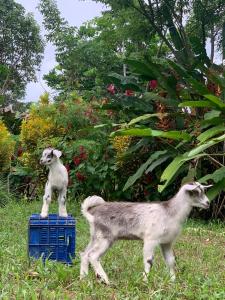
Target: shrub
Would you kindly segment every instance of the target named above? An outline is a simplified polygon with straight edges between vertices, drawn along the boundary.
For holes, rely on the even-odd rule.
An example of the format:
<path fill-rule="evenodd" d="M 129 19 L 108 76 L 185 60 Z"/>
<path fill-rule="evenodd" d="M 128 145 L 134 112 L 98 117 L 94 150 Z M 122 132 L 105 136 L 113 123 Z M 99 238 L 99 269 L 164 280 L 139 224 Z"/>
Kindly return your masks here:
<path fill-rule="evenodd" d="M 14 141 L 12 136 L 2 121 L 0 119 L 0 169 L 4 172 L 8 170 L 10 166 L 11 162 L 11 158 L 13 154 L 15 145 L 15 141 Z"/>

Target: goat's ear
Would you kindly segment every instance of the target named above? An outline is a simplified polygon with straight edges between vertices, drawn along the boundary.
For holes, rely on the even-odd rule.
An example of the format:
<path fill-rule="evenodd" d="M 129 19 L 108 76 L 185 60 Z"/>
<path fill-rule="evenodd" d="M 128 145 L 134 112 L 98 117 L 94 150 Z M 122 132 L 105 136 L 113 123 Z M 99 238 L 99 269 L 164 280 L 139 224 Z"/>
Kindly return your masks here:
<path fill-rule="evenodd" d="M 60 158 L 62 154 L 62 152 L 56 149 L 55 150 L 54 148 L 53 153 L 57 158 Z"/>
<path fill-rule="evenodd" d="M 212 187 L 214 185 L 203 185 L 201 186 L 205 189 Z"/>

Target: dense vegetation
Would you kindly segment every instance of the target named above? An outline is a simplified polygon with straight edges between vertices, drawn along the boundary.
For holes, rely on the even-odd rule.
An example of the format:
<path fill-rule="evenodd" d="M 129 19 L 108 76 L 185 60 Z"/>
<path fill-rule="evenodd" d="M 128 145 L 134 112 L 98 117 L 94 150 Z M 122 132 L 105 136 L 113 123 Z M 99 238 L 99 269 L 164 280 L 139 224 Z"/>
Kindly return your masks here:
<path fill-rule="evenodd" d="M 56 49 L 56 67 L 44 76 L 49 86 L 57 92 L 57 96 L 41 95 L 39 101 L 27 106 L 18 104 L 27 82 L 32 80 L 40 63 L 43 50 L 43 43 L 39 33 L 39 29 L 32 16 L 25 14 L 22 6 L 12 0 L 1 2 L 0 13 L 5 27 L 2 27 L 2 44 L 7 46 L 0 54 L 0 66 L 1 110 L 0 157 L 1 177 L 7 186 L 7 190 L 17 194 L 21 198 L 32 200 L 40 197 L 46 177 L 46 170 L 40 167 L 38 161 L 44 148 L 50 146 L 63 150 L 63 160 L 70 176 L 69 195 L 72 198 L 98 193 L 110 200 L 123 199 L 133 201 L 143 201 L 162 200 L 174 194 L 182 183 L 193 180 L 214 184 L 207 194 L 212 201 L 211 210 L 200 216 L 207 218 L 224 218 L 225 165 L 224 161 L 225 125 L 225 84 L 223 63 L 225 44 L 225 8 L 224 1 L 183 0 L 141 1 L 98 1 L 108 5 L 102 15 L 84 24 L 79 28 L 71 27 L 61 15 L 54 0 L 40 0 L 39 9 L 43 17 L 47 41 L 53 43 Z M 13 108 L 18 112 L 6 111 L 8 103 L 17 103 Z M 21 32 L 15 33 L 15 21 L 20 25 Z M 220 54 L 220 61 L 216 59 L 215 53 Z M 9 48 L 9 40 L 14 41 Z"/>

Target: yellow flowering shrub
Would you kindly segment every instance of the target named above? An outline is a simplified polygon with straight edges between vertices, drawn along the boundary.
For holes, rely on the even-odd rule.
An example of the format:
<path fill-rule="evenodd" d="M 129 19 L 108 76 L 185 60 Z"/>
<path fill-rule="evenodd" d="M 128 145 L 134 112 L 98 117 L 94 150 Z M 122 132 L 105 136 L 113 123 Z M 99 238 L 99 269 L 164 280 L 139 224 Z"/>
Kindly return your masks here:
<path fill-rule="evenodd" d="M 131 142 L 131 137 L 127 136 L 115 136 L 112 141 L 112 145 L 116 152 L 117 163 L 120 165 L 124 164 L 123 163 L 123 157 L 125 153 L 129 147 L 129 146 Z"/>
<path fill-rule="evenodd" d="M 38 104 L 34 105 L 30 108 L 29 115 L 27 118 L 22 121 L 20 137 L 21 145 L 22 143 L 23 153 L 19 160 L 24 166 L 28 166 L 34 169 L 39 169 L 39 161 L 40 155 L 44 148 L 51 146 L 53 147 L 59 145 L 59 140 L 55 137 L 61 136 L 64 129 L 56 124 L 56 119 L 57 111 L 55 105 L 48 102 L 48 96 L 44 94 L 44 95 L 40 97 L 40 100 Z"/>
<path fill-rule="evenodd" d="M 0 174 L 2 170 L 3 171 L 6 171 L 10 166 L 11 158 L 14 152 L 15 142 L 12 137 L 12 136 L 2 121 L 0 119 Z"/>

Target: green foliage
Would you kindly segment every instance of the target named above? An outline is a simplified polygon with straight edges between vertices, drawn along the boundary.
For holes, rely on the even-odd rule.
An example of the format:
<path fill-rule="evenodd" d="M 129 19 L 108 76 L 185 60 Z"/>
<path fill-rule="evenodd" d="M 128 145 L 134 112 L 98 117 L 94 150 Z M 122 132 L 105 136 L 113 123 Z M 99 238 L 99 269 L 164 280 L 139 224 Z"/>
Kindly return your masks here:
<path fill-rule="evenodd" d="M 36 76 L 35 73 L 38 69 L 41 62 L 43 50 L 43 43 L 40 36 L 40 30 L 36 22 L 31 14 L 25 14 L 25 10 L 22 5 L 18 4 L 13 0 L 4 0 L 0 2 L 0 42 L 1 46 L 0 67 L 0 90 L 1 102 L 7 103 L 8 102 L 13 102 L 24 95 L 26 84 L 31 81 L 35 80 Z"/>

